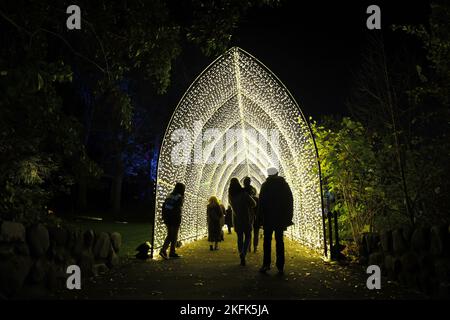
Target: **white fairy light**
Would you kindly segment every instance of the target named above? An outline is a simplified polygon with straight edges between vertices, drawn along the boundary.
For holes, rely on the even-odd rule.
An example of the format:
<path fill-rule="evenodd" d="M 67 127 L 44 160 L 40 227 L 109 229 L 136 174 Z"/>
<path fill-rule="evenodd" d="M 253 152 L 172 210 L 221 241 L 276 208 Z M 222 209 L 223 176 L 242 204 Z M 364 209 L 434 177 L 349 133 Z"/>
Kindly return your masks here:
<path fill-rule="evenodd" d="M 278 78 L 258 60 L 243 50 L 235 47 L 229 50 L 219 57 L 198 76 L 184 95 L 176 108 L 168 126 L 162 144 L 158 166 L 154 231 L 154 249 L 161 247 L 167 232 L 161 218 L 161 207 L 165 198 L 172 190 L 177 181 L 186 184 L 186 190 L 179 239 L 185 243 L 202 237 L 207 233 L 206 214 L 207 199 L 214 194 L 227 205 L 227 191 L 231 178 L 236 177 L 241 181 L 246 176 L 250 176 L 258 190 L 266 178 L 267 167 L 276 165 L 279 169 L 279 174 L 285 177 L 292 190 L 294 198 L 294 225 L 288 229 L 287 235 L 303 245 L 320 252 L 324 250 L 324 232 L 323 227 L 321 190 L 316 151 L 310 128 L 294 99 Z M 208 129 L 213 129 L 222 136 L 199 153 L 203 160 L 198 162 L 198 142 L 202 143 L 202 132 Z M 181 132 L 192 137 L 189 143 L 182 145 L 182 157 L 188 156 L 191 161 L 176 161 L 173 156 L 180 147 L 177 140 Z M 232 130 L 242 131 L 241 151 L 232 152 L 238 141 L 231 140 L 228 134 Z M 214 150 L 222 153 L 213 157 L 224 161 L 206 161 Z M 279 134 L 276 143 L 267 134 L 271 130 Z M 257 132 L 258 140 L 254 135 L 245 132 Z M 214 143 L 225 143 L 216 148 Z M 198 130 L 200 123 L 202 130 Z"/>

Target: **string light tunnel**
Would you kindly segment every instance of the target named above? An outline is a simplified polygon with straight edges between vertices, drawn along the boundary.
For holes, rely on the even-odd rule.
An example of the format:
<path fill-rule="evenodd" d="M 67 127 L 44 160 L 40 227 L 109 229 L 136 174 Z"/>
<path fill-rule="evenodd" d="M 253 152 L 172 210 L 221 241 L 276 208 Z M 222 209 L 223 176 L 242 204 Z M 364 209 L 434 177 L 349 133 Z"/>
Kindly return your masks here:
<path fill-rule="evenodd" d="M 326 253 L 326 240 L 324 233 L 323 206 L 320 173 L 316 147 L 310 126 L 293 97 L 277 77 L 257 59 L 242 49 L 233 47 L 220 56 L 198 76 L 181 99 L 172 116 L 162 142 L 157 172 L 156 201 L 152 243 L 152 252 L 163 245 L 166 231 L 161 215 L 162 204 L 177 182 L 184 183 L 186 187 L 181 226 L 178 239 L 184 243 L 203 238 L 207 233 L 206 207 L 209 196 L 216 195 L 226 207 L 229 203 L 227 194 L 230 180 L 235 177 L 242 181 L 245 176 L 249 176 L 258 191 L 266 178 L 268 167 L 276 167 L 290 185 L 294 199 L 294 225 L 288 228 L 286 235 L 303 245 L 320 253 Z"/>

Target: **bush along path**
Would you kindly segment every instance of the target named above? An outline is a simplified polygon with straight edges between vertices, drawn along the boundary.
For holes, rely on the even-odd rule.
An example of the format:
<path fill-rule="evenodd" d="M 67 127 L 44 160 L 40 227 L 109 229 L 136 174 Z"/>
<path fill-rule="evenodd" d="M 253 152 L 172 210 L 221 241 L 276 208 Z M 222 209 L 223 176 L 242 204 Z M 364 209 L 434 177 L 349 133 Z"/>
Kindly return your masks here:
<path fill-rule="evenodd" d="M 285 272 L 283 276 L 278 275 L 274 266 L 266 275 L 258 272 L 262 259 L 262 238 L 257 253 L 248 253 L 246 266 L 241 266 L 236 248 L 236 237 L 234 233 L 230 235 L 225 234 L 225 241 L 220 243 L 219 250 L 210 252 L 208 243 L 205 238 L 183 246 L 177 251 L 183 258 L 166 260 L 159 259 L 143 261 L 130 258 L 107 274 L 84 281 L 81 290 L 62 290 L 57 297 L 61 299 L 206 299 L 293 299 L 297 300 L 306 299 L 422 299 L 427 297 L 419 293 L 407 289 L 394 282 L 388 281 L 382 277 L 381 290 L 368 290 L 366 284 L 368 275 L 364 267 L 325 262 L 319 256 L 304 249 L 294 242 L 285 239 L 286 253 L 286 261 Z"/>

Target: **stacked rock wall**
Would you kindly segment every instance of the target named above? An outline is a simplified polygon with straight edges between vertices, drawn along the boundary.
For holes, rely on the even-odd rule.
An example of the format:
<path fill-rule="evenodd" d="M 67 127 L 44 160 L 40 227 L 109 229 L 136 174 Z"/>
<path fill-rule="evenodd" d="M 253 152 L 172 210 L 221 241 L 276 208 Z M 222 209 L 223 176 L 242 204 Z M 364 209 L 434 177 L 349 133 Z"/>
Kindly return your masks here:
<path fill-rule="evenodd" d="M 417 289 L 431 296 L 450 297 L 450 226 L 446 226 L 418 227 L 414 229 L 406 227 L 380 233 L 367 233 L 362 236 L 360 245 L 360 260 L 363 264 L 370 265 L 380 265 L 383 275 L 390 279 L 398 282 L 411 288 Z"/>
<path fill-rule="evenodd" d="M 101 232 L 97 233 L 92 230 L 83 231 L 69 226 L 46 226 L 42 224 L 37 224 L 26 227 L 22 224 L 17 222 L 3 221 L 0 226 L 0 298 L 8 298 L 38 296 L 44 297 L 49 295 L 57 289 L 65 288 L 68 275 L 66 271 L 69 265 L 78 265 L 81 270 L 82 281 L 88 278 L 107 271 L 120 263 L 118 255 L 122 241 L 122 236 L 118 232 L 109 233 Z"/>

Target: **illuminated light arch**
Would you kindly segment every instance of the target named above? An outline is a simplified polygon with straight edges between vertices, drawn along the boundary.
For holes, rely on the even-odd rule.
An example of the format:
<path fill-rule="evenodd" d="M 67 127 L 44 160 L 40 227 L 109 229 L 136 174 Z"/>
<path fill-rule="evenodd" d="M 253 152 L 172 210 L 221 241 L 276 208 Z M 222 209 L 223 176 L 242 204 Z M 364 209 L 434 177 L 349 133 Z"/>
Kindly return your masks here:
<path fill-rule="evenodd" d="M 198 76 L 185 93 L 177 106 L 167 127 L 161 148 L 157 174 L 155 217 L 152 242 L 152 249 L 161 248 L 166 232 L 161 216 L 161 207 L 165 198 L 172 190 L 176 182 L 183 182 L 186 186 L 185 200 L 179 239 L 185 243 L 202 237 L 207 234 L 206 215 L 207 199 L 214 194 L 227 205 L 227 191 L 231 178 L 236 177 L 241 181 L 246 176 L 251 176 L 254 185 L 258 190 L 266 178 L 267 168 L 274 165 L 272 160 L 276 157 L 280 173 L 290 185 L 294 196 L 294 225 L 288 228 L 287 235 L 299 243 L 316 251 L 327 254 L 320 173 L 316 147 L 310 126 L 290 92 L 272 72 L 258 60 L 240 48 L 234 47 L 219 57 Z M 177 129 L 185 129 L 193 138 L 186 147 L 193 161 L 195 143 L 200 141 L 202 133 L 209 128 L 216 128 L 224 138 L 231 128 L 244 131 L 251 129 L 260 135 L 258 141 L 244 134 L 243 142 L 244 148 L 234 155 L 233 162 L 211 163 L 197 163 L 175 164 L 172 160 L 172 153 L 177 142 L 172 140 L 173 134 Z M 264 130 L 277 130 L 279 147 L 275 148 Z M 211 156 L 215 146 L 220 142 L 207 143 L 206 158 Z M 229 146 L 223 145 L 220 157 L 224 157 L 230 150 L 236 146 L 236 142 Z M 195 122 L 201 126 L 194 126 Z M 252 153 L 256 149 L 258 154 Z M 263 141 L 265 148 L 261 147 Z"/>

